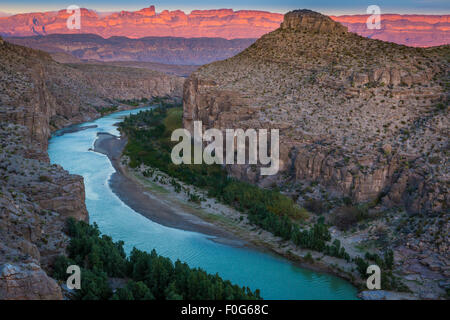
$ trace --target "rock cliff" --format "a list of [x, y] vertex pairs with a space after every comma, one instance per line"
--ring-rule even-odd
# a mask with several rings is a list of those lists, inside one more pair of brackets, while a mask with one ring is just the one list
[[2, 106], [1, 121], [10, 121], [29, 127], [31, 131], [31, 139], [45, 146], [51, 130], [74, 123], [87, 121], [99, 116], [98, 108], [117, 104], [116, 99], [148, 98], [167, 95], [181, 97], [182, 93], [183, 78], [167, 75], [151, 70], [103, 65], [63, 64], [55, 62], [48, 53], [3, 42], [0, 48], [2, 62], [0, 92], [0, 101]]
[[83, 178], [69, 173], [59, 166], [49, 164], [47, 152], [47, 142], [52, 131], [63, 126], [93, 119], [100, 116], [99, 108], [118, 104], [115, 99], [137, 99], [155, 96], [181, 96], [183, 79], [148, 70], [108, 66], [84, 65], [65, 65], [53, 61], [47, 53], [11, 44], [0, 39], [0, 226], [0, 299], [62, 299], [61, 287], [48, 274], [55, 257], [64, 253], [68, 240], [63, 231], [65, 220], [69, 217], [88, 222], [88, 213], [85, 206], [85, 195]]
[[280, 28], [282, 29], [305, 32], [324, 33], [344, 33], [344, 34], [348, 31], [347, 28], [340, 24], [335, 23], [331, 18], [327, 18], [319, 13], [309, 10], [306, 9], [302, 10], [295, 10], [288, 13], [284, 16], [284, 20], [281, 24]]
[[0, 19], [0, 34], [7, 36], [22, 36], [43, 35], [59, 33], [90, 33], [99, 35], [105, 38], [116, 36], [133, 38], [152, 37], [175, 37], [196, 38], [209, 37], [214, 38], [219, 37], [227, 39], [246, 38], [256, 38], [278, 27], [283, 14], [252, 10], [234, 11], [230, 9], [208, 10], [193, 10], [189, 15], [180, 10], [156, 12], [155, 7], [151, 7], [136, 11], [124, 11], [103, 15], [93, 10], [81, 8], [81, 30], [68, 30], [66, 22], [69, 16], [65, 9], [52, 12], [24, 13]]
[[448, 158], [449, 46], [426, 49], [412, 48], [365, 38], [346, 31], [345, 27], [325, 16], [308, 10], [298, 10], [287, 14], [280, 28], [262, 37], [247, 49], [233, 58], [203, 66], [189, 77], [184, 86], [184, 126], [192, 131], [192, 121], [201, 120], [205, 128], [251, 128], [280, 129], [280, 173], [276, 176], [260, 176], [258, 170], [249, 165], [235, 165], [227, 166], [231, 175], [266, 187], [276, 185], [292, 195], [302, 206], [312, 199], [322, 201], [325, 207], [330, 208], [330, 220], [338, 203], [366, 203], [373, 212], [384, 212], [394, 207], [404, 208], [410, 217], [419, 216], [428, 221], [425, 230], [418, 223], [406, 231], [407, 237], [394, 242], [417, 248], [416, 253], [405, 254], [404, 261], [414, 264], [419, 255], [432, 256], [441, 266], [438, 278], [449, 271], [440, 259], [447, 261], [448, 235], [449, 173], [447, 164]]
[[[0, 35], [16, 37], [57, 34], [89, 33], [99, 35], [104, 38], [114, 37], [128, 37], [133, 39], [147, 37], [175, 37], [196, 38], [203, 37], [233, 39], [240, 39], [257, 38], [280, 27], [283, 20], [283, 14], [252, 10], [246, 10], [234, 11], [230, 9], [206, 10], [193, 10], [189, 15], [180, 10], [156, 12], [155, 7], [151, 7], [136, 11], [124, 11], [112, 13], [101, 13], [86, 9], [81, 9], [81, 30], [70, 30], [66, 28], [67, 13], [65, 9], [57, 12], [43, 12], [27, 13], [2, 17], [0, 12]], [[448, 31], [450, 27], [449, 15], [393, 14], [382, 13], [381, 18], [381, 29], [367, 29], [366, 22], [370, 15], [353, 15], [331, 16], [332, 19], [345, 25], [350, 31], [366, 37], [413, 46], [425, 47], [441, 45], [450, 43], [450, 35]], [[87, 51], [85, 56], [97, 54], [107, 58], [103, 51], [97, 49], [93, 46], [91, 52]], [[160, 49], [166, 48], [162, 42], [158, 54], [161, 58], [169, 52]], [[134, 54], [130, 49], [128, 56]], [[107, 53], [115, 53], [112, 49]]]

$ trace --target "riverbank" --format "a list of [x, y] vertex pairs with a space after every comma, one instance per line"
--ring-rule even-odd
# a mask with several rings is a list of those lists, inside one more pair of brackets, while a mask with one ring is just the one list
[[121, 158], [122, 152], [127, 143], [126, 137], [117, 137], [108, 133], [99, 133], [98, 137], [94, 144], [94, 151], [104, 154], [108, 157], [116, 171], [111, 177], [109, 182], [112, 190], [120, 199], [135, 211], [152, 220], [165, 226], [190, 231], [202, 233], [214, 237], [214, 241], [236, 246], [243, 246], [248, 245], [229, 232], [209, 222], [203, 220], [192, 213], [189, 207], [183, 206], [179, 203], [171, 201], [170, 197], [157, 197], [148, 190], [132, 175], [128, 171], [126, 167], [121, 164]]
[[[126, 143], [126, 139], [120, 148], [113, 147], [109, 149], [118, 151], [116, 155], [111, 154], [110, 159], [117, 157], [116, 171], [126, 175], [133, 185], [139, 185], [142, 190], [134, 194], [142, 193], [146, 195], [147, 200], [138, 200], [133, 204], [129, 202], [123, 201], [142, 215], [161, 225], [173, 227], [180, 230], [196, 231], [200, 234], [218, 236], [214, 239], [218, 242], [223, 241], [216, 229], [212, 232], [199, 231], [197, 226], [189, 229], [184, 224], [184, 217], [171, 213], [165, 216], [158, 213], [156, 216], [148, 213], [154, 206], [150, 204], [148, 209], [139, 209], [140, 203], [148, 201], [149, 197], [161, 201], [170, 208], [177, 204], [177, 212], [182, 208], [192, 218], [198, 217], [201, 223], [207, 223], [226, 231], [240, 240], [256, 247], [259, 251], [263, 250], [272, 252], [287, 258], [298, 266], [306, 269], [323, 272], [335, 275], [348, 281], [364, 291], [365, 285], [365, 280], [360, 261], [367, 259], [365, 254], [374, 238], [370, 230], [362, 229], [345, 232], [339, 231], [335, 226], [328, 226], [328, 230], [331, 235], [331, 242], [337, 242], [352, 258], [346, 260], [306, 249], [299, 249], [296, 241], [285, 237], [281, 239], [255, 225], [261, 225], [253, 220], [250, 224], [246, 218], [251, 217], [234, 210], [227, 206], [217, 202], [215, 198], [208, 198], [209, 189], [198, 189], [191, 185], [187, 185], [172, 177], [176, 176], [186, 182], [185, 176], [176, 172], [169, 176], [153, 167], [153, 161], [140, 161], [135, 155], [147, 155], [147, 150], [154, 150], [142, 146], [136, 150], [134, 138], [132, 144], [128, 145], [126, 155], [120, 161], [120, 154]], [[420, 298], [416, 295], [386, 291], [387, 293], [363, 291], [360, 296], [366, 299], [403, 299]], [[402, 288], [397, 275], [388, 274], [384, 279], [385, 288]], [[129, 197], [130, 193], [125, 188], [117, 188], [114, 193], [122, 199]], [[174, 125], [174, 112], [170, 112], [170, 116], [163, 122], [170, 127]], [[307, 220], [299, 223], [305, 225], [299, 229], [308, 230], [314, 221]], [[162, 165], [156, 162], [157, 166], [163, 168], [164, 172], [171, 172], [163, 165], [170, 163], [170, 158], [166, 159]], [[98, 144], [102, 144], [104, 137], [97, 140]], [[144, 114], [138, 118], [147, 121]], [[241, 209], [232, 202], [232, 208]], [[108, 150], [99, 150], [108, 155]], [[175, 216], [175, 221], [167, 221]], [[192, 179], [187, 179], [187, 183], [191, 183]], [[225, 196], [228, 192], [218, 194]], [[376, 225], [368, 225], [373, 229]], [[101, 129], [96, 133], [101, 135]], [[120, 191], [125, 192], [121, 197]], [[111, 178], [112, 172], [107, 175]], [[110, 186], [110, 191], [115, 188]], [[198, 174], [194, 171], [194, 177]]]
[[212, 240], [233, 245], [249, 246], [284, 257], [300, 267], [314, 271], [331, 274], [348, 281], [360, 289], [362, 282], [352, 264], [342, 259], [328, 256], [318, 252], [299, 248], [292, 243], [285, 241], [262, 229], [250, 224], [245, 215], [208, 197], [203, 191], [178, 181], [182, 186], [183, 190], [200, 195], [205, 200], [200, 203], [189, 202], [189, 198], [185, 192], [177, 192], [169, 182], [170, 177], [163, 173], [156, 170], [158, 179], [150, 179], [142, 174], [150, 168], [142, 166], [136, 170], [127, 167], [127, 158], [122, 156], [122, 152], [127, 143], [126, 137], [117, 137], [111, 134], [99, 133], [94, 145], [94, 151], [104, 154], [108, 157], [116, 171], [111, 177], [109, 181], [110, 188], [123, 202], [142, 215], [160, 224], [175, 228], [203, 233], [217, 238]]
[[201, 233], [166, 227], [149, 219], [135, 211], [117, 197], [109, 185], [109, 180], [115, 171], [108, 157], [91, 150], [99, 132], [107, 132], [118, 136], [117, 123], [123, 120], [126, 115], [138, 114], [141, 109], [130, 111], [125, 111], [106, 116], [85, 125], [95, 124], [99, 127], [77, 133], [53, 137], [49, 144], [49, 155], [51, 162], [67, 168], [71, 173], [84, 177], [85, 192], [85, 201], [92, 224], [97, 224], [102, 234], [112, 237], [113, 241], [123, 241], [126, 254], [131, 254], [134, 248], [150, 253], [154, 250], [160, 255], [171, 259], [174, 264], [178, 260], [194, 268], [200, 268], [213, 275], [217, 273], [221, 277], [241, 286], [247, 286], [253, 290], [260, 289], [263, 299], [299, 300], [318, 299], [355, 299], [357, 292], [348, 282], [336, 277], [302, 268], [291, 262], [267, 251], [256, 250], [251, 247], [240, 247], [219, 243], [211, 236]]

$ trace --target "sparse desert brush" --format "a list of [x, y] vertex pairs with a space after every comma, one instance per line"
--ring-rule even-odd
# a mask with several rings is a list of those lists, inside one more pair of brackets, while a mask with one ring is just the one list
[[48, 176], [44, 175], [40, 175], [42, 176], [39, 176], [39, 181], [42, 182], [49, 182], [49, 183], [53, 182], [52, 178]]
[[337, 209], [332, 215], [330, 219], [333, 224], [342, 230], [348, 230], [366, 217], [365, 211], [355, 206], [345, 206]]

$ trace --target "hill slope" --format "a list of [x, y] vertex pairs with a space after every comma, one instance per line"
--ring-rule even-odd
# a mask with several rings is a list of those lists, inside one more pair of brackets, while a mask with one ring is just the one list
[[[81, 9], [81, 30], [69, 30], [66, 26], [66, 21], [69, 15], [63, 10], [51, 12], [42, 12], [18, 14], [8, 17], [0, 17], [0, 35], [17, 37], [56, 34], [91, 33], [107, 38], [116, 36], [133, 38], [154, 37], [184, 37], [188, 38], [209, 37], [219, 37], [227, 39], [236, 39], [257, 38], [279, 27], [283, 19], [283, 14], [252, 10], [234, 11], [230, 9], [204, 10], [194, 10], [189, 15], [180, 10], [156, 12], [154, 6], [136, 11], [124, 11], [107, 14], [103, 14], [87, 9]], [[376, 30], [367, 29], [366, 24], [368, 15], [354, 15], [332, 16], [332, 19], [341, 23], [348, 27], [350, 31], [366, 37], [413, 46], [425, 47], [445, 44], [449, 44], [450, 36], [448, 31], [450, 27], [449, 15], [414, 15], [382, 14], [382, 20], [381, 29]]]
[[[320, 14], [305, 9], [287, 13], [280, 28], [262, 37], [246, 50], [233, 58], [203, 66], [186, 81], [184, 91], [184, 125], [191, 131], [193, 120], [201, 120], [206, 128], [271, 128], [280, 129], [281, 172], [276, 176], [263, 177], [249, 165], [229, 167], [229, 172], [239, 178], [265, 186], [277, 185], [303, 205], [308, 205], [314, 199], [328, 209], [327, 219], [331, 221], [350, 204], [364, 203], [371, 217], [380, 217], [386, 237], [391, 238], [385, 245], [394, 247], [401, 272], [425, 274], [415, 264], [426, 256], [421, 266], [432, 266], [431, 278], [441, 278], [449, 272], [447, 265], [448, 231], [448, 152], [449, 46], [427, 49], [412, 48], [365, 38], [348, 32], [345, 27]], [[405, 208], [406, 214], [396, 213], [389, 208], [398, 206]], [[372, 224], [362, 234], [369, 237]], [[385, 217], [394, 213], [394, 222]]]
[[115, 100], [150, 98], [154, 96], [180, 96], [183, 79], [149, 70], [99, 65], [66, 65], [55, 62], [47, 53], [7, 43], [0, 38], [0, 244], [0, 299], [62, 299], [60, 286], [46, 274], [55, 257], [64, 253], [68, 238], [63, 232], [64, 223], [68, 216], [87, 221], [88, 215], [84, 200], [85, 195], [82, 177], [70, 174], [59, 166], [49, 164], [46, 148], [51, 131], [63, 126], [93, 119], [100, 116], [105, 107], [121, 105]]
[[90, 33], [99, 35], [106, 38], [116, 36], [133, 38], [152, 37], [184, 37], [188, 38], [197, 37], [219, 37], [227, 39], [244, 38], [256, 38], [278, 27], [282, 19], [282, 14], [250, 10], [233, 11], [232, 9], [204, 10], [193, 10], [189, 15], [180, 10], [156, 12], [154, 6], [136, 11], [122, 11], [103, 16], [92, 10], [81, 8], [81, 30], [68, 30], [66, 22], [69, 16], [65, 9], [59, 11], [18, 14], [10, 17], [0, 18], [0, 35], [9, 36], [24, 36], [43, 35], [59, 33]]
[[434, 15], [406, 14], [402, 15], [398, 14], [381, 14], [381, 29], [367, 29], [366, 22], [370, 15], [353, 15], [331, 16], [332, 19], [348, 27], [349, 31], [368, 38], [382, 40], [415, 47], [424, 47], [437, 46], [446, 44], [450, 44], [450, 15]]

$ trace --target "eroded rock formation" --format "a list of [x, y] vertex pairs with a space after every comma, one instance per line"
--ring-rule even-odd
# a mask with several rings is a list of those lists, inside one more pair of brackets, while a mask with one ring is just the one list
[[148, 70], [97, 65], [64, 65], [56, 62], [46, 53], [8, 43], [0, 39], [0, 226], [0, 299], [62, 299], [61, 288], [56, 281], [48, 276], [52, 263], [57, 256], [65, 253], [68, 240], [63, 231], [67, 217], [88, 221], [88, 213], [85, 206], [85, 191], [82, 177], [70, 174], [59, 166], [49, 164], [47, 152], [47, 142], [52, 131], [63, 126], [93, 119], [100, 116], [99, 108], [116, 105], [115, 99], [138, 99], [156, 96], [180, 96], [183, 79]]
[[[192, 120], [202, 120], [206, 127], [279, 128], [283, 134], [281, 157], [284, 171], [288, 171], [299, 180], [316, 180], [357, 201], [370, 201], [399, 183], [400, 175], [413, 175], [413, 169], [404, 167], [404, 162], [428, 162], [429, 167], [418, 166], [423, 170], [446, 170], [441, 163], [431, 164], [428, 160], [434, 156], [442, 159], [446, 156], [441, 153], [446, 143], [442, 139], [446, 131], [446, 113], [447, 93], [443, 80], [448, 70], [444, 57], [448, 47], [431, 50], [415, 49], [363, 38], [346, 31], [344, 27], [325, 16], [308, 10], [299, 10], [287, 14], [281, 28], [264, 36], [244, 52], [230, 59], [204, 66], [190, 76], [184, 87], [184, 124], [190, 129]], [[440, 210], [443, 204], [435, 201], [427, 206]], [[413, 204], [411, 210], [418, 211], [424, 208]], [[444, 105], [443, 110], [437, 111], [435, 105]], [[422, 134], [427, 131], [426, 140]]]
[[[193, 10], [189, 15], [180, 10], [156, 12], [155, 7], [151, 7], [132, 12], [124, 11], [108, 14], [104, 14], [86, 9], [81, 9], [81, 30], [69, 30], [66, 26], [66, 21], [69, 16], [65, 10], [50, 12], [27, 13], [4, 17], [0, 17], [0, 35], [17, 37], [28, 36], [58, 34], [88, 33], [99, 35], [104, 38], [116, 37], [126, 37], [134, 39], [146, 37], [177, 37], [194, 38], [203, 37], [233, 39], [242, 39], [257, 38], [278, 28], [283, 21], [283, 14], [252, 10], [246, 10], [234, 11], [230, 9], [206, 10]], [[332, 16], [331, 18], [347, 27], [350, 31], [366, 37], [413, 46], [425, 47], [449, 44], [450, 40], [449, 30], [450, 26], [449, 15], [422, 15], [418, 14], [410, 15], [388, 14], [381, 14], [381, 29], [368, 29], [366, 23], [370, 15], [354, 15]], [[114, 50], [108, 50], [107, 54], [95, 46], [91, 46], [91, 50], [83, 50], [83, 56], [93, 58], [97, 56], [107, 59]], [[122, 57], [128, 57], [133, 56], [133, 50], [123, 50]], [[168, 49], [167, 43], [161, 42], [159, 47]], [[159, 50], [158, 55], [162, 57], [166, 52]], [[218, 58], [209, 61], [219, 60], [220, 50], [217, 50]], [[187, 49], [184, 54], [190, 54]]]
[[[201, 120], [205, 128], [249, 128], [280, 129], [280, 173], [276, 176], [263, 176], [251, 165], [228, 165], [230, 174], [265, 187], [284, 187], [301, 205], [312, 198], [323, 202], [325, 207], [335, 207], [337, 203], [365, 203], [375, 214], [391, 208], [403, 208], [411, 218], [407, 225], [395, 225], [404, 235], [394, 234], [391, 245], [404, 259], [397, 265], [405, 274], [418, 273], [432, 281], [448, 276], [448, 213], [449, 201], [448, 134], [449, 122], [448, 111], [449, 93], [448, 89], [449, 67], [448, 62], [449, 46], [426, 49], [413, 48], [365, 38], [345, 31], [344, 27], [328, 17], [306, 10], [301, 10], [286, 14], [282, 27], [262, 37], [246, 50], [233, 58], [203, 66], [189, 77], [184, 86], [184, 126], [191, 131], [194, 120]], [[428, 256], [431, 265], [438, 266], [432, 271], [407, 269]]]

